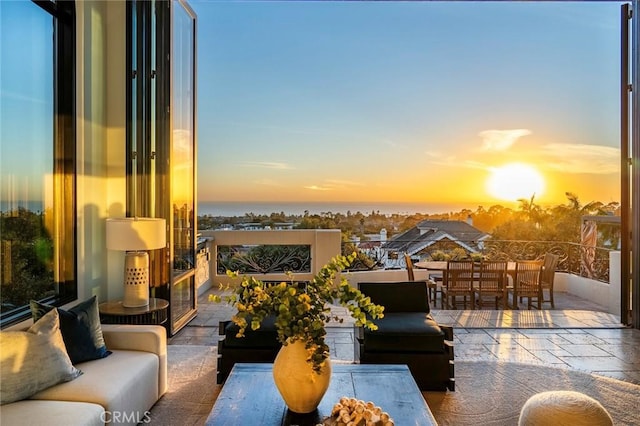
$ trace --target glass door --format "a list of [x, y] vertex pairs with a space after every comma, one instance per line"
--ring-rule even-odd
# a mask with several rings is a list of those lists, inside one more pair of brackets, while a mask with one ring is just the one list
[[130, 76], [127, 86], [128, 101], [127, 139], [128, 143], [127, 180], [128, 189], [127, 214], [133, 216], [164, 217], [167, 221], [167, 248], [150, 251], [150, 296], [169, 300], [169, 309], [167, 327], [170, 335], [175, 334], [197, 314], [197, 298], [195, 292], [196, 215], [195, 202], [195, 155], [196, 151], [195, 116], [195, 44], [196, 16], [184, 0], [163, 1], [159, 0], [132, 1], [127, 2], [128, 40], [127, 68]]
[[196, 136], [195, 131], [195, 43], [196, 15], [184, 1], [172, 2], [171, 19], [171, 105], [170, 109], [171, 135], [170, 171], [171, 177], [171, 221], [172, 225], [171, 246], [172, 265], [171, 288], [171, 334], [177, 331], [196, 315], [197, 297], [195, 293], [196, 241], [196, 221], [195, 184], [196, 180], [195, 159]]

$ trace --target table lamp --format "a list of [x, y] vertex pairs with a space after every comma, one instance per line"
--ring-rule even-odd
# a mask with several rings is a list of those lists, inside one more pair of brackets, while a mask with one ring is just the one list
[[127, 217], [125, 218], [108, 218], [106, 222], [106, 241], [107, 249], [125, 251], [124, 289], [123, 307], [140, 307], [149, 305], [149, 257], [146, 251], [166, 247], [166, 219], [155, 218]]

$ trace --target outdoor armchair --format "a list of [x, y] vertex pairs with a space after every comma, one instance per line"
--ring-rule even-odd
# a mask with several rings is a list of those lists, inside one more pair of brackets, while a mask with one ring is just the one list
[[253, 330], [249, 327], [245, 332], [245, 337], [237, 337], [239, 327], [231, 321], [221, 321], [219, 324], [219, 334], [225, 337], [218, 342], [217, 384], [223, 384], [236, 363], [272, 363], [277, 355], [282, 345], [277, 339], [277, 332], [275, 326], [275, 316], [264, 318], [261, 327], [257, 330]]
[[370, 330], [363, 327], [355, 327], [355, 360], [365, 364], [407, 364], [420, 390], [455, 390], [454, 371], [453, 332], [452, 327], [440, 325], [431, 317], [426, 281], [407, 281], [405, 282], [379, 282], [359, 283], [358, 288], [375, 303], [385, 306], [384, 318], [374, 320], [378, 330]]

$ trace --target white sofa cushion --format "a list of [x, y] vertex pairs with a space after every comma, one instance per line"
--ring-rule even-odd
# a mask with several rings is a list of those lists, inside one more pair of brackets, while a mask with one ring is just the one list
[[2, 424], [17, 426], [50, 426], [54, 425], [77, 426], [104, 426], [105, 411], [100, 405], [89, 403], [79, 402], [23, 400], [2, 406], [1, 419]]
[[81, 363], [77, 365], [84, 373], [78, 379], [47, 389], [32, 396], [32, 399], [45, 400], [78, 401], [91, 402], [101, 405], [107, 413], [107, 421], [119, 419], [118, 424], [135, 424], [144, 421], [147, 412], [159, 398], [158, 373], [160, 362], [157, 355], [149, 352], [120, 350], [113, 350], [111, 355], [105, 358]]
[[157, 325], [135, 325], [113, 324], [102, 324], [102, 329], [105, 342], [107, 346], [110, 350], [130, 350], [150, 352], [156, 354], [160, 360], [160, 367], [158, 371], [158, 397], [162, 396], [167, 390], [167, 342], [166, 331], [164, 327]]

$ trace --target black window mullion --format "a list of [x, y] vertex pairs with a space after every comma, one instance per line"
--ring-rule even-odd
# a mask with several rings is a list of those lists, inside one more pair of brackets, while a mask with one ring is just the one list
[[76, 163], [75, 159], [76, 139], [76, 118], [75, 97], [76, 73], [75, 48], [76, 44], [75, 27], [75, 6], [73, 2], [59, 2], [56, 4], [58, 11], [58, 18], [55, 25], [55, 82], [54, 86], [55, 112], [54, 135], [55, 143], [54, 171], [61, 181], [60, 187], [55, 189], [61, 194], [59, 198], [62, 204], [57, 210], [62, 213], [59, 219], [60, 232], [58, 236], [62, 245], [59, 268], [58, 295], [61, 304], [77, 298], [76, 265], [76, 196]]
[[148, 216], [150, 209], [151, 191], [153, 191], [150, 178], [152, 157], [152, 136], [151, 126], [155, 123], [152, 114], [152, 73], [154, 68], [152, 62], [152, 49], [154, 37], [152, 25], [152, 19], [154, 15], [155, 2], [130, 0], [128, 4], [127, 13], [127, 65], [130, 75], [128, 79], [127, 96], [127, 114], [128, 118], [127, 135], [127, 212], [127, 216]]

